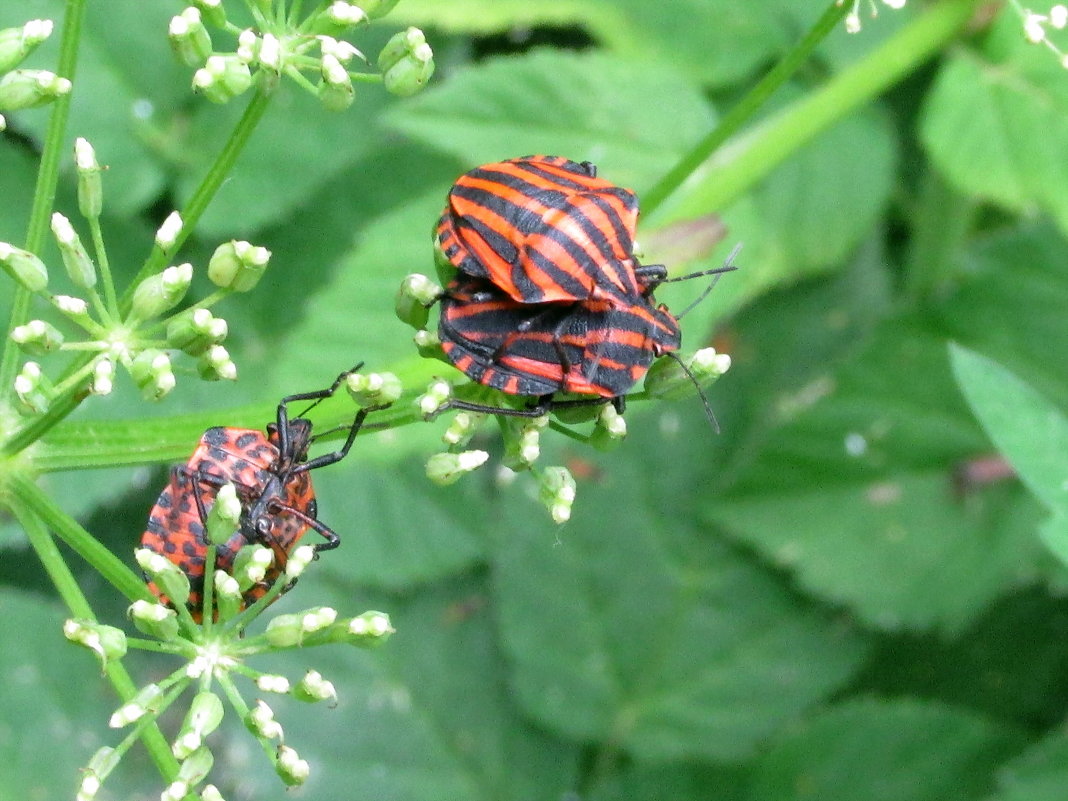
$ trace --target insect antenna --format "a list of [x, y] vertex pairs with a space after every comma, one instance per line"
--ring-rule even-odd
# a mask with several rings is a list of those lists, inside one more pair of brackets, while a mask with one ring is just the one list
[[664, 355], [669, 357], [677, 363], [693, 384], [701, 400], [706, 415], [716, 434], [720, 434], [721, 430], [717, 419], [711, 407], [711, 405], [703, 389], [693, 373], [679, 356], [673, 352], [668, 351]]
[[680, 319], [703, 301], [711, 293], [723, 274], [739, 269], [732, 261], [743, 246], [739, 243], [731, 252], [722, 266], [714, 269], [696, 272], [682, 276], [664, 279], [661, 283], [676, 282], [709, 275], [713, 276], [712, 280], [702, 293], [686, 307], [683, 311], [676, 315], [676, 319]]

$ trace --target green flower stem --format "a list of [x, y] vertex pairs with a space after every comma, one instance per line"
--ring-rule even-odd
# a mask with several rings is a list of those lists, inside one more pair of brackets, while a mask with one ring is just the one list
[[691, 218], [707, 212], [722, 209], [751, 188], [794, 152], [859, 106], [877, 96], [951, 40], [971, 17], [982, 0], [945, 0], [933, 5], [862, 61], [831, 79], [824, 87], [791, 105], [761, 127], [728, 163], [714, 165], [703, 174], [701, 181], [667, 209], [661, 211], [662, 222], [682, 218]]
[[704, 163], [712, 153], [743, 128], [767, 99], [795, 73], [807, 60], [815, 48], [841, 21], [852, 7], [850, 3], [835, 4], [834, 0], [814, 26], [796, 46], [724, 116], [720, 123], [649, 190], [642, 195], [642, 212], [647, 217], [651, 216], [667, 197], [680, 187], [684, 181]]
[[[193, 230], [219, 189], [230, 174], [238, 158], [251, 137], [268, 106], [270, 97], [258, 89], [253, 96], [227, 142], [206, 175], [189, 200], [185, 208], [180, 211], [183, 225], [171, 253], [177, 252]], [[155, 246], [151, 254], [137, 275], [131, 282], [121, 301], [121, 308], [125, 311], [129, 310], [134, 288], [147, 277], [159, 272], [166, 266], [167, 254]]]
[[0, 457], [11, 457], [35, 442], [50, 429], [69, 415], [88, 394], [88, 389], [83, 389], [78, 392], [59, 397], [52, 403], [44, 414], [34, 418], [26, 425], [14, 433], [0, 448]]
[[112, 321], [119, 320], [119, 308], [114, 281], [112, 275], [100, 224], [99, 218], [91, 218], [89, 222], [93, 247], [100, 273], [100, 277], [103, 284], [108, 313], [107, 317]]
[[[66, 129], [70, 111], [71, 92], [54, 100], [42, 152], [28, 228], [25, 248], [34, 253], [41, 253], [49, 229], [59, 172], [59, 166], [65, 146]], [[28, 319], [30, 304], [30, 293], [19, 285], [15, 290], [13, 303], [0, 359], [0, 398], [10, 397], [19, 362], [19, 350], [10, 337], [11, 330]], [[59, 56], [56, 71], [59, 76], [74, 80], [79, 44], [88, 0], [68, 0], [64, 17]]]
[[127, 644], [129, 648], [135, 648], [141, 650], [177, 655], [189, 660], [193, 657], [189, 646], [182, 643], [175, 643], [131, 637], [127, 637]]
[[[106, 580], [133, 602], [140, 599], [155, 601], [142, 578], [135, 573], [75, 521], [58, 507], [51, 498], [38, 487], [31, 478], [23, 473], [12, 471], [7, 478], [7, 488], [16, 504], [21, 504], [93, 567]], [[68, 573], [69, 582], [61, 575], [52, 577], [65, 601], [72, 592], [81, 593], [73, 579]], [[72, 613], [80, 615], [88, 609], [72, 607]]]
[[[11, 507], [48, 574], [73, 617], [96, 622], [95, 615], [46, 527], [53, 527], [45, 517], [39, 514], [31, 493], [24, 492], [26, 486], [37, 488], [24, 476], [12, 475], [9, 480], [9, 488], [13, 494]], [[161, 731], [154, 723], [141, 729], [142, 740], [162, 776], [171, 781], [176, 776], [179, 767]], [[138, 689], [122, 664], [112, 661], [105, 666], [105, 674], [120, 699], [127, 701], [136, 695]]]

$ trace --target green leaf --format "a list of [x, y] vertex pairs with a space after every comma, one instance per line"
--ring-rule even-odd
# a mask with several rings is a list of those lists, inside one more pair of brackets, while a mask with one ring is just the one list
[[303, 375], [329, 375], [364, 359], [370, 371], [391, 369], [391, 363], [416, 354], [412, 338], [414, 331], [396, 318], [394, 311], [394, 297], [404, 276], [413, 271], [433, 275], [432, 227], [440, 215], [447, 185], [415, 198], [376, 220], [364, 230], [351, 250], [345, 253], [331, 276], [322, 282], [305, 306], [302, 320], [287, 327], [281, 355], [272, 366], [272, 376], [279, 391], [284, 392]]
[[1063, 412], [1008, 370], [983, 356], [959, 346], [950, 345], [950, 355], [957, 380], [972, 409], [995, 445], [1011, 462], [1028, 488], [1052, 510], [1068, 512], [1068, 421]]
[[997, 776], [998, 791], [990, 797], [990, 801], [1060, 801], [1064, 796], [1065, 788], [1068, 784], [1068, 739], [1063, 732], [1057, 731], [1028, 749], [1000, 769]]
[[[336, 576], [365, 587], [381, 587], [397, 590], [459, 572], [484, 556], [483, 534], [487, 525], [486, 514], [467, 486], [443, 488], [430, 484], [419, 458], [410, 458], [396, 466], [397, 436], [358, 438], [357, 452], [336, 468], [315, 476], [321, 518], [333, 527], [342, 538], [341, 548], [324, 556], [324, 568]], [[435, 445], [418, 439], [424, 453], [431, 452]]]
[[1057, 56], [1025, 41], [1017, 14], [1001, 14], [983, 54], [958, 49], [943, 68], [929, 96], [921, 120], [921, 137], [934, 162], [958, 188], [1022, 213], [1037, 207], [1052, 215], [1063, 232], [1068, 230], [1068, 196], [1064, 193], [1068, 172], [1062, 153], [1068, 146], [1068, 88]]
[[998, 763], [1020, 745], [1019, 734], [979, 716], [938, 704], [906, 700], [857, 699], [819, 713], [784, 733], [757, 762], [749, 798], [788, 801], [958, 801], [976, 798], [991, 787]]
[[450, 80], [387, 112], [383, 119], [390, 127], [460, 158], [468, 170], [479, 164], [534, 153], [562, 155], [577, 161], [590, 160], [597, 164], [601, 175], [623, 186], [647, 185], [674, 164], [678, 157], [713, 124], [712, 112], [698, 89], [668, 67], [639, 65], [624, 59], [593, 52], [574, 54], [539, 49], [519, 57], [493, 59], [455, 74]]
[[[689, 214], [721, 213], [727, 229], [726, 240], [711, 257], [686, 263], [684, 267], [672, 263], [673, 272], [705, 270], [719, 266], [731, 246], [744, 245], [736, 260], [740, 270], [725, 277], [710, 296], [686, 319], [686, 327], [699, 331], [710, 329], [713, 323], [769, 289], [838, 267], [867, 234], [890, 199], [896, 166], [896, 145], [887, 116], [874, 108], [851, 115], [815, 139], [762, 181], [752, 192], [725, 210], [691, 207]], [[655, 263], [661, 259], [653, 249], [646, 260]]]
[[[493, 568], [502, 638], [514, 666], [514, 688], [526, 711], [543, 725], [577, 741], [610, 741], [639, 760], [736, 759], [749, 755], [757, 742], [799, 711], [840, 687], [857, 667], [867, 651], [862, 639], [791, 595], [771, 573], [692, 524], [693, 463], [676, 447], [682, 440], [661, 441], [655, 415], [632, 415], [630, 442], [602, 466], [601, 486], [581, 486], [572, 522], [558, 530], [531, 520], [529, 502], [515, 496], [503, 503], [514, 532], [501, 539]], [[710, 434], [700, 433], [692, 438], [694, 455], [708, 449]]]
[[723, 86], [739, 80], [784, 48], [794, 33], [781, 0], [728, 0], [711, 4], [700, 0], [677, 0], [668, 4], [652, 4], [638, 0], [551, 0], [535, 3], [519, 0], [496, 0], [491, 5], [473, 0], [426, 0], [418, 4], [402, 4], [389, 18], [451, 31], [481, 33], [504, 32], [535, 26], [581, 27], [617, 56], [648, 66], [669, 64], [704, 84]]
[[[284, 81], [234, 169], [201, 220], [197, 234], [204, 239], [249, 235], [257, 229], [284, 221], [326, 182], [368, 153], [379, 141], [373, 128], [365, 121], [375, 116], [387, 102], [382, 89], [376, 85], [358, 92], [354, 106], [344, 113], [327, 113], [314, 96]], [[247, 103], [244, 96], [221, 107], [200, 101], [186, 136], [184, 159], [178, 185], [179, 195], [184, 203], [205, 175], [225, 142], [220, 133], [232, 130]], [[368, 175], [361, 184], [348, 187], [349, 192], [372, 192], [377, 182], [389, 179], [384, 175]]]
[[1068, 651], [1063, 647], [1068, 604], [1063, 597], [1054, 597], [1042, 587], [1030, 587], [998, 600], [981, 618], [951, 641], [933, 634], [886, 636], [878, 645], [865, 671], [858, 676], [854, 686], [863, 692], [887, 698], [916, 697], [936, 699], [1035, 732], [1060, 725], [1068, 699]]
[[889, 629], [933, 627], [951, 631], [966, 625], [986, 604], [1037, 566], [1038, 549], [1032, 534], [1039, 514], [1025, 496], [1009, 487], [977, 493], [965, 503], [953, 497], [952, 465], [987, 450], [953, 388], [942, 340], [924, 329], [917, 319], [907, 317], [882, 324], [868, 344], [846, 365], [817, 379], [794, 396], [778, 400], [786, 424], [772, 436], [758, 458], [742, 471], [725, 496], [708, 500], [705, 513], [712, 520], [778, 564], [794, 571], [801, 585], [818, 596], [845, 605], [872, 626]]

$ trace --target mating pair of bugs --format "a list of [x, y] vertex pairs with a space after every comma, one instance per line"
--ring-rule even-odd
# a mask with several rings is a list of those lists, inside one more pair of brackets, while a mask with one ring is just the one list
[[[508, 394], [535, 398], [527, 409], [490, 407], [453, 400], [448, 406], [509, 415], [539, 416], [556, 405], [614, 402], [620, 408], [627, 392], [657, 357], [674, 355], [682, 344], [678, 317], [653, 299], [653, 290], [669, 279], [663, 265], [641, 265], [633, 255], [638, 203], [634, 193], [597, 177], [594, 165], [550, 156], [532, 156], [481, 166], [456, 180], [434, 234], [440, 262], [451, 272], [441, 302], [439, 336], [447, 358], [471, 379]], [[337, 547], [338, 534], [317, 519], [317, 505], [309, 471], [341, 460], [349, 451], [370, 408], [356, 414], [341, 449], [307, 460], [312, 424], [302, 416], [290, 420], [288, 405], [303, 401], [316, 403], [337, 391], [348, 370], [327, 389], [288, 396], [279, 403], [276, 421], [265, 431], [220, 427], [207, 430], [187, 464], [172, 469], [170, 481], [152, 510], [141, 544], [171, 560], [191, 579], [190, 610], [200, 617], [206, 554], [205, 521], [221, 486], [233, 482], [243, 509], [238, 531], [217, 547], [216, 568], [229, 571], [241, 547], [258, 542], [272, 549], [275, 558], [263, 581], [243, 593], [246, 605], [261, 597], [282, 573], [291, 550], [309, 528], [325, 538], [315, 551]], [[719, 275], [734, 268], [729, 262], [723, 267], [686, 276]], [[559, 391], [587, 398], [553, 402]]]

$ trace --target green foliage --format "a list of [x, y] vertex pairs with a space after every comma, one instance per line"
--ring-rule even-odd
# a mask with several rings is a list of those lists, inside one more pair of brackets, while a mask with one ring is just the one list
[[[272, 697], [287, 738], [313, 771], [302, 797], [457, 801], [578, 797], [599, 801], [766, 801], [773, 799], [1041, 801], [1065, 797], [1066, 625], [1068, 382], [1060, 355], [1068, 351], [1068, 176], [1064, 163], [1068, 74], [1048, 49], [1028, 43], [1011, 4], [987, 19], [978, 0], [942, 0], [882, 13], [850, 37], [832, 0], [813, 6], [783, 0], [650, 3], [639, 0], [408, 0], [352, 39], [371, 58], [409, 23], [423, 27], [439, 70], [424, 93], [406, 99], [358, 82], [352, 106], [335, 114], [285, 75], [274, 92], [216, 105], [190, 92], [192, 71], [170, 58], [166, 23], [183, 6], [115, 0], [87, 5], [64, 130], [52, 136], [53, 106], [8, 113], [0, 144], [0, 240], [38, 252], [50, 268], [50, 293], [77, 294], [47, 233], [51, 209], [33, 211], [39, 162], [57, 148], [57, 200], [95, 256], [78, 210], [70, 153], [75, 135], [90, 139], [105, 170], [101, 230], [120, 291], [169, 265], [192, 262], [195, 277], [184, 305], [218, 297], [204, 267], [219, 243], [246, 239], [274, 254], [257, 288], [211, 307], [227, 320], [238, 383], [196, 381], [197, 362], [174, 358], [175, 390], [154, 405], [119, 371], [113, 394], [88, 399], [0, 459], [0, 642], [1, 745], [0, 784], [13, 797], [71, 797], [94, 749], [119, 742], [105, 721], [120, 704], [93, 657], [61, 640], [62, 618], [87, 615], [139, 637], [122, 608], [145, 591], [131, 556], [171, 461], [185, 461], [202, 431], [213, 424], [263, 428], [281, 396], [325, 385], [356, 362], [400, 376], [407, 393], [393, 411], [372, 415], [345, 462], [314, 473], [320, 517], [342, 537], [270, 611], [325, 606], [386, 611], [397, 633], [373, 651], [334, 646], [267, 655], [256, 667], [295, 677], [314, 667], [338, 688], [335, 710]], [[667, 174], [726, 119], [732, 136], [674, 190], [647, 206], [638, 231], [646, 262], [665, 261], [674, 275], [718, 266], [742, 242], [734, 271], [682, 323], [688, 350], [711, 343], [734, 363], [708, 394], [722, 434], [714, 435], [696, 399], [629, 404], [627, 440], [607, 454], [545, 429], [541, 464], [567, 466], [579, 483], [570, 523], [555, 527], [538, 503], [536, 482], [480, 470], [445, 488], [429, 483], [424, 468], [449, 420], [422, 423], [407, 404], [433, 377], [459, 378], [446, 363], [420, 358], [392, 303], [404, 275], [434, 272], [430, 233], [453, 178], [482, 162], [537, 152], [596, 162], [600, 175], [654, 198]], [[226, 799], [278, 796], [278, 781], [231, 710], [207, 741], [216, 756], [211, 778]], [[49, 16], [58, 28], [24, 66], [56, 69], [64, 11], [83, 0], [0, 3], [0, 29]], [[739, 121], [730, 114], [811, 29], [832, 20], [810, 57]], [[166, 781], [127, 758], [98, 797], [156, 797]], [[135, 682], [107, 677], [122, 695], [179, 667], [172, 654], [139, 652], [123, 660]], [[3, 272], [0, 312], [50, 320], [70, 341], [79, 335], [40, 298], [19, 298]], [[165, 215], [200, 210], [175, 254], [145, 256]], [[320, 431], [352, 420], [351, 402], [335, 397], [310, 413]], [[701, 280], [662, 287], [656, 298], [678, 312], [706, 286]], [[501, 459], [504, 438], [490, 421], [467, 446]], [[0, 362], [2, 402], [25, 359], [8, 346]], [[39, 359], [52, 376], [83, 365], [70, 353]], [[148, 732], [149, 752], [165, 774], [169, 751]], [[26, 421], [2, 410], [0, 444]], [[232, 52], [237, 33], [211, 30], [217, 48]], [[45, 526], [75, 548], [49, 549]], [[184, 711], [162, 726], [170, 739]]]

